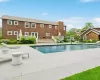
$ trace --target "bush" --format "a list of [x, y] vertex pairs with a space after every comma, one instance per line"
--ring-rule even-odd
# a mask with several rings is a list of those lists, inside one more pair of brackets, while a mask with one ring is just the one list
[[84, 42], [82, 38], [81, 39], [80, 37], [79, 42]]
[[8, 44], [17, 44], [17, 40], [11, 39], [9, 39], [7, 43]]
[[2, 35], [1, 37], [0, 35], [0, 39], [3, 39]]
[[28, 36], [29, 37], [22, 36], [20, 41], [18, 42], [21, 44], [36, 44], [36, 37]]
[[64, 42], [70, 42], [70, 40], [66, 38], [64, 38]]
[[96, 40], [92, 40], [92, 43], [96, 43], [97, 41]]
[[7, 43], [9, 40], [10, 39], [0, 39], [0, 43]]
[[94, 40], [90, 40], [92, 39], [88, 40], [84, 40], [83, 42], [88, 43], [96, 43], [98, 41]]
[[84, 43], [91, 43], [91, 41], [89, 40], [83, 40]]
[[17, 40], [11, 39], [2, 39], [1, 38], [0, 43], [12, 44], [17, 44]]

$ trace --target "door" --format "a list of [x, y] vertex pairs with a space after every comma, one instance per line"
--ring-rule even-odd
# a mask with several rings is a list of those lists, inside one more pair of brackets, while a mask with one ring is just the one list
[[31, 36], [35, 36], [36, 38], [36, 42], [38, 42], [38, 32], [31, 32]]
[[100, 41], [100, 35], [98, 36], [99, 38]]

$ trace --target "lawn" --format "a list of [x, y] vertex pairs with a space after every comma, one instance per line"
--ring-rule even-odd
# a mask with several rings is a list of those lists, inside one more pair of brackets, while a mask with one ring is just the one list
[[60, 80], [100, 80], [100, 66], [95, 68], [79, 73], [68, 77], [67, 77], [63, 79]]

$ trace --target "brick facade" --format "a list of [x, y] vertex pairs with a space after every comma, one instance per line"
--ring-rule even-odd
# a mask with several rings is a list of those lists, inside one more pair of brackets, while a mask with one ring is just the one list
[[[17, 38], [15, 34], [14, 36], [14, 31], [18, 31], [19, 34], [20, 28], [22, 30], [22, 34], [25, 35], [25, 32], [29, 32], [29, 35], [31, 35], [31, 32], [38, 32], [38, 38], [51, 38], [53, 36], [58, 36], [59, 31], [63, 37], [64, 36], [66, 35], [66, 27], [64, 25], [64, 23], [60, 21], [59, 20], [58, 25], [50, 24], [45, 24], [44, 22], [44, 27], [43, 28], [41, 27], [40, 26], [41, 23], [36, 23], [36, 28], [30, 28], [32, 27], [26, 28], [25, 27], [25, 21], [18, 21], [18, 25], [14, 25], [14, 21], [17, 21], [15, 20], [10, 20], [12, 21], [12, 25], [7, 24], [7, 20], [9, 19], [2, 19], [2, 36], [6, 39], [16, 39]], [[7, 35], [7, 31], [12, 31], [12, 35]], [[50, 33], [50, 36], [46, 36], [46, 33]], [[49, 25], [52, 25], [52, 28], [49, 28]], [[30, 24], [35, 22], [29, 22]], [[65, 28], [64, 30], [64, 26]]]

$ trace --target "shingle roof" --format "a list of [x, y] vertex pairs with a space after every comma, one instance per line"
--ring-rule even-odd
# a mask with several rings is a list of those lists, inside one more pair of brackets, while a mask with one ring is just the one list
[[89, 30], [93, 30], [98, 33], [100, 34], [100, 28], [90, 28], [86, 30], [81, 33], [80, 36], [82, 35]]
[[92, 28], [98, 31], [100, 31], [100, 28]]
[[7, 19], [20, 21], [32, 22], [39, 23], [47, 24], [58, 25], [58, 23], [56, 22], [48, 21], [40, 20], [29, 18], [25, 18], [13, 16], [4, 15], [0, 18], [5, 19]]

